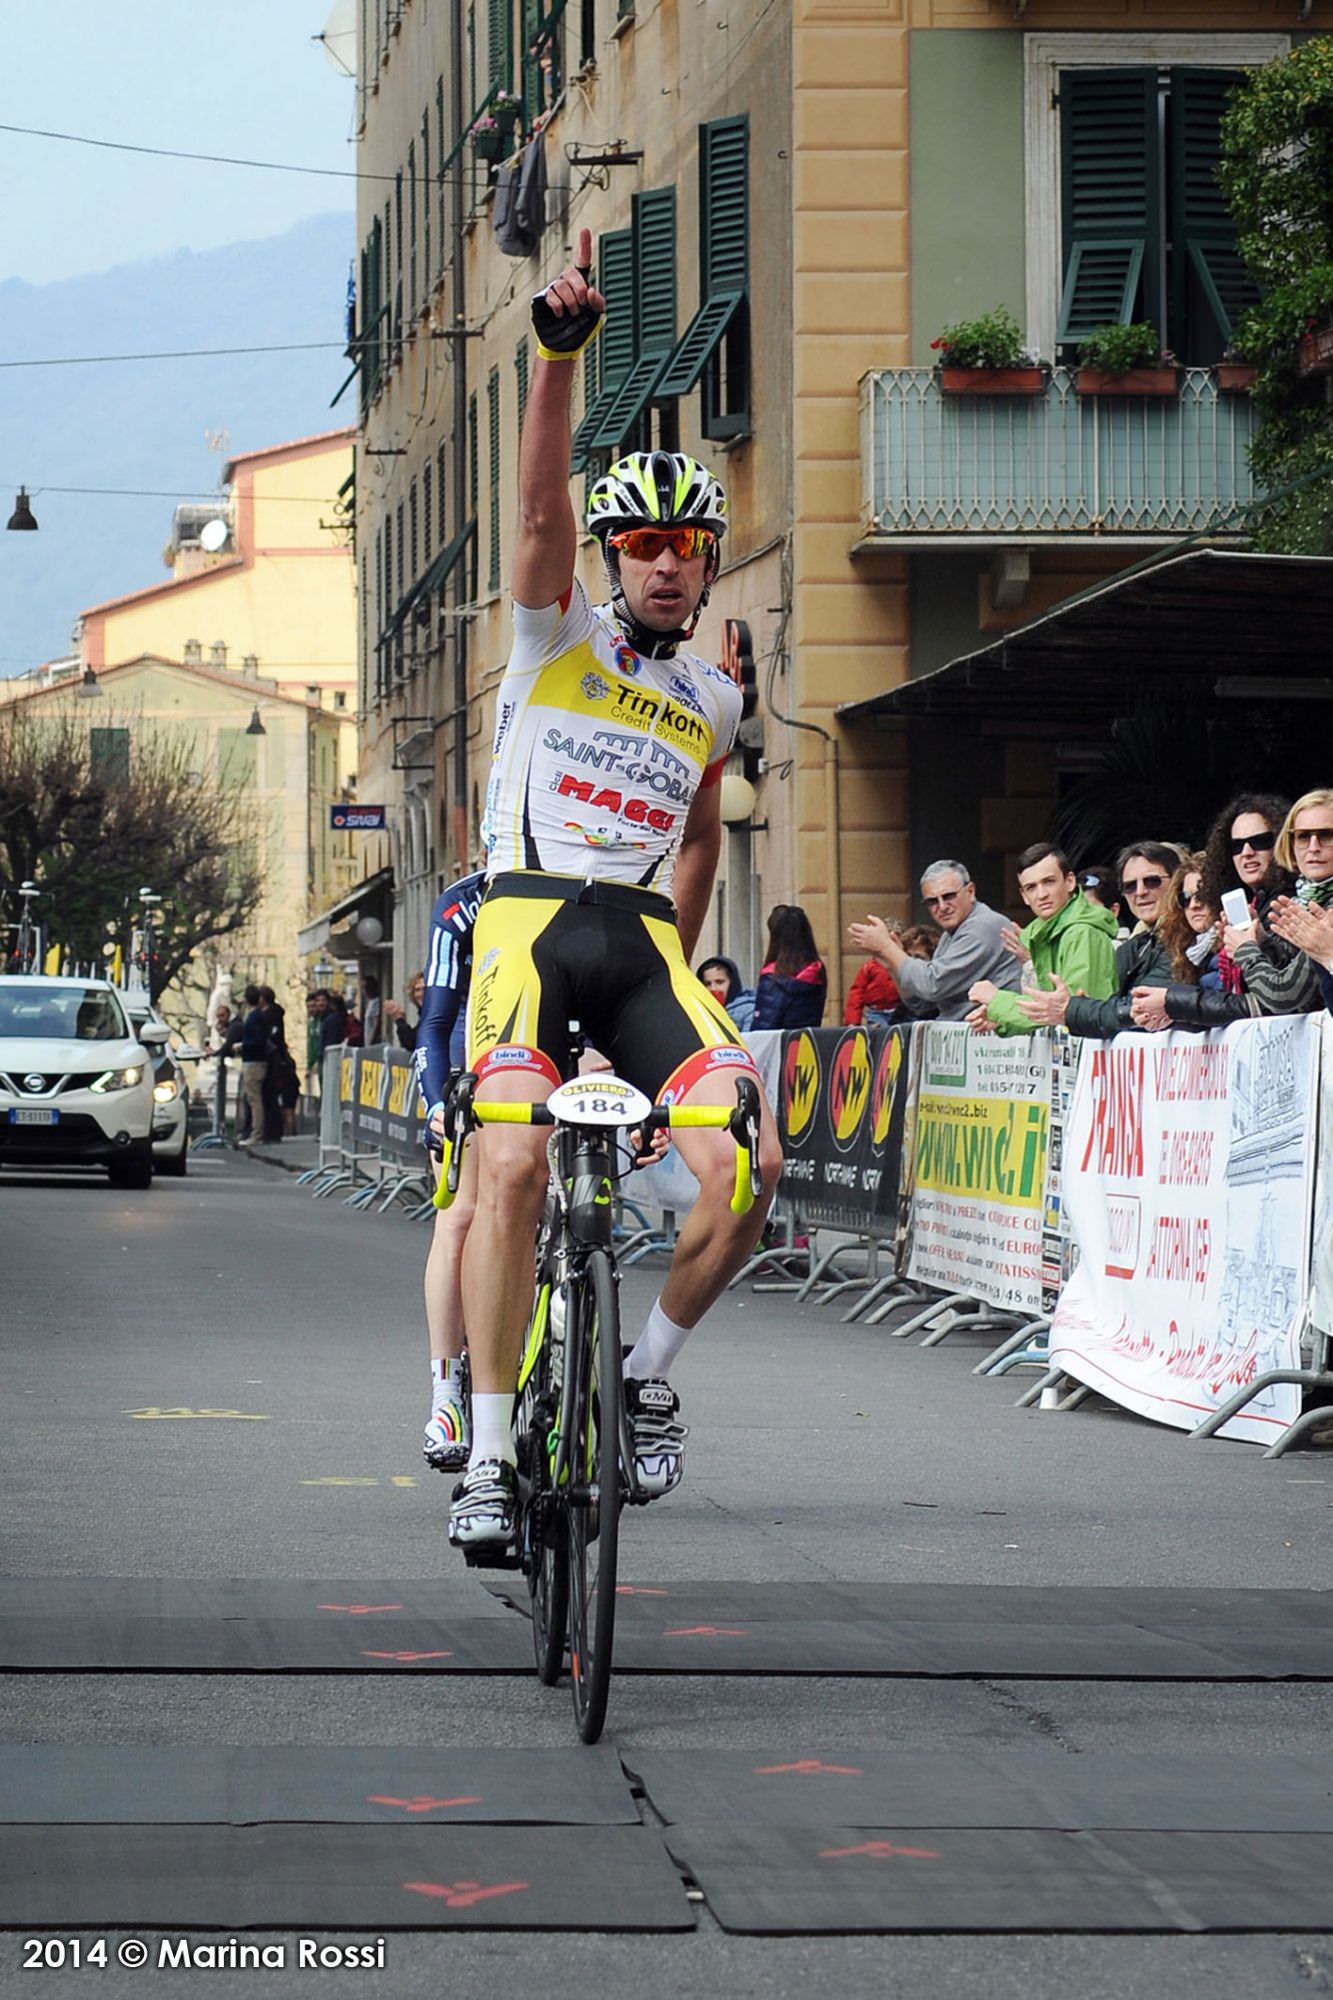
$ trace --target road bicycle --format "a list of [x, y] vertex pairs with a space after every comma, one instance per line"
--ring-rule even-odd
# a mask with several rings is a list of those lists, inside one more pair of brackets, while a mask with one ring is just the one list
[[522, 1570], [529, 1586], [536, 1667], [542, 1683], [554, 1686], [568, 1665], [576, 1724], [583, 1742], [596, 1743], [604, 1725], [612, 1666], [620, 1517], [623, 1506], [647, 1502], [638, 1484], [623, 1382], [617, 1265], [612, 1234], [613, 1188], [622, 1168], [621, 1135], [636, 1130], [641, 1159], [657, 1130], [727, 1128], [738, 1145], [731, 1209], [744, 1214], [763, 1191], [758, 1165], [760, 1099], [752, 1077], [738, 1077], [736, 1106], [656, 1105], [627, 1081], [604, 1072], [572, 1078], [541, 1103], [475, 1102], [476, 1076], [469, 1071], [459, 1079], [446, 1112], [443, 1162], [436, 1202], [445, 1207], [457, 1188], [462, 1150], [470, 1133], [486, 1123], [550, 1126], [548, 1195], [537, 1239], [534, 1295], [519, 1372], [515, 1408], [518, 1502], [515, 1546], [501, 1553], [464, 1550], [471, 1565]]

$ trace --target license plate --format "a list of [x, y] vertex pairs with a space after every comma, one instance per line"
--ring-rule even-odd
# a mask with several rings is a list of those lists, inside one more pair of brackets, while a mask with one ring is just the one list
[[10, 1109], [9, 1116], [11, 1124], [37, 1126], [54, 1126], [60, 1121], [58, 1109], [45, 1107], [18, 1107]]

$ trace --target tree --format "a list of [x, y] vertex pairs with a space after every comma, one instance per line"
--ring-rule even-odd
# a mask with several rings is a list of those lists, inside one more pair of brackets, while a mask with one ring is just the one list
[[1232, 351], [1259, 367], [1254, 393], [1259, 426], [1250, 449], [1257, 484], [1271, 497], [1255, 514], [1254, 544], [1268, 553], [1321, 554], [1333, 553], [1333, 417], [1325, 387], [1332, 377], [1299, 373], [1300, 341], [1333, 317], [1333, 39], [1315, 36], [1288, 56], [1254, 71], [1238, 86], [1221, 123], [1222, 155], [1217, 176], [1236, 225], [1238, 251], [1259, 286], [1261, 300], [1242, 315], [1233, 334]]
[[38, 912], [47, 943], [59, 943], [75, 961], [101, 965], [108, 938], [123, 939], [141, 887], [150, 886], [162, 895], [150, 989], [156, 998], [203, 943], [242, 931], [256, 911], [263, 890], [258, 855], [260, 828], [244, 790], [206, 783], [197, 767], [204, 761], [192, 739], [135, 720], [131, 758], [127, 719], [119, 736], [114, 716], [97, 715], [102, 753], [94, 756], [87, 717], [74, 708], [19, 700], [0, 708], [0, 901], [12, 916], [18, 884], [32, 878], [42, 892]]

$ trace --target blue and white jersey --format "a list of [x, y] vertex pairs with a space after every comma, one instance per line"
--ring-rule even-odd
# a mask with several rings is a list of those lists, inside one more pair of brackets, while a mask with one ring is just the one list
[[471, 981], [473, 931], [486, 883], [485, 871], [475, 871], [449, 885], [441, 894], [433, 911], [421, 1013], [414, 1056], [419, 1086], [427, 1114], [445, 1100], [452, 1071], [464, 1066], [466, 1005]]

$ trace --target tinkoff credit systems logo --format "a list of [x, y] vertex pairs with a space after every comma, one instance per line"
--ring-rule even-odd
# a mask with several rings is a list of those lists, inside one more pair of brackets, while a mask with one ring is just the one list
[[794, 1146], [800, 1146], [808, 1136], [818, 1098], [821, 1072], [816, 1043], [807, 1030], [789, 1038], [783, 1058], [783, 1102], [787, 1141]]

